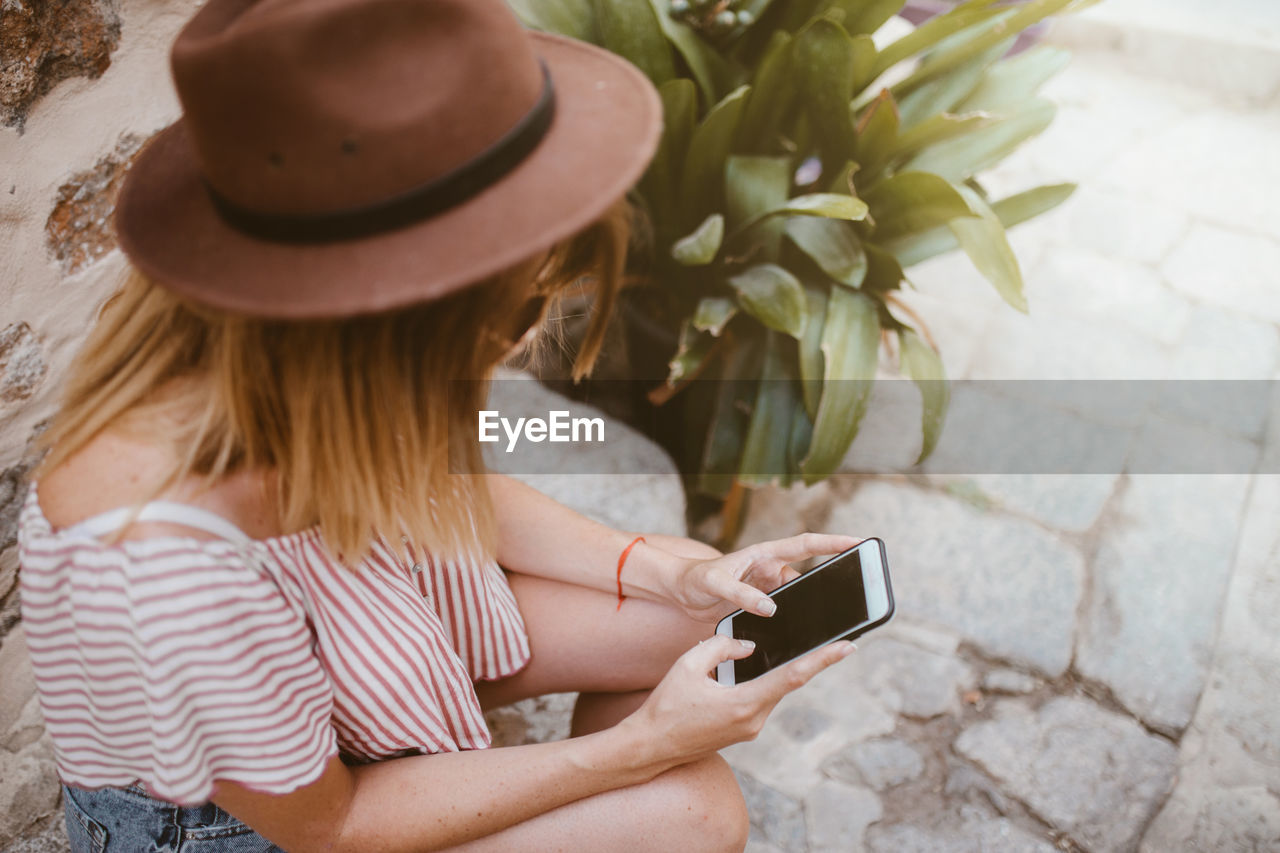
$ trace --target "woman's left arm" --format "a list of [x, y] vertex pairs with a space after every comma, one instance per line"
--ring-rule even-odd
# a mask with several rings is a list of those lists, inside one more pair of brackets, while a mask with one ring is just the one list
[[693, 617], [711, 621], [739, 607], [770, 616], [774, 608], [764, 593], [796, 575], [787, 563], [821, 554], [836, 553], [857, 543], [856, 537], [809, 534], [760, 544], [725, 555], [706, 545], [686, 538], [639, 532], [623, 532], [593, 521], [520, 482], [501, 475], [487, 477], [498, 524], [497, 561], [509, 571], [559, 580], [612, 593], [617, 592], [617, 566], [622, 553], [639, 535], [645, 538], [630, 550], [621, 575], [622, 595], [676, 604]]
[[713, 559], [721, 555], [716, 549], [691, 539], [643, 532], [619, 531], [586, 517], [518, 480], [502, 475], [487, 476], [498, 526], [497, 560], [506, 570], [568, 582], [612, 593], [616, 591], [616, 567], [622, 552], [640, 535], [646, 541], [636, 544], [628, 554], [623, 573], [623, 595], [657, 601], [668, 600], [670, 587], [677, 577], [699, 560]]

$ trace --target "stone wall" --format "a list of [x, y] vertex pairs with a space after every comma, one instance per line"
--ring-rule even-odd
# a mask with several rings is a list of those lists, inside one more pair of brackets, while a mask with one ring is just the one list
[[120, 279], [124, 266], [110, 227], [114, 195], [132, 157], [150, 135], [173, 120], [179, 112], [169, 79], [167, 53], [175, 33], [199, 4], [193, 0], [0, 0], [0, 323], [0, 849], [58, 819], [58, 787], [49, 744], [42, 729], [18, 614], [16, 520], [25, 493], [34, 440], [56, 405], [59, 381], [102, 302]]

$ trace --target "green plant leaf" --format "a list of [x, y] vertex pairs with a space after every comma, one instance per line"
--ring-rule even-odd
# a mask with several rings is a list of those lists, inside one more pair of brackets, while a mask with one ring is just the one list
[[[755, 157], [735, 156], [729, 158], [725, 164], [725, 193], [728, 223], [735, 232], [744, 224], [754, 218], [786, 205], [792, 170], [789, 159], [784, 157]], [[753, 230], [752, 237], [759, 241], [760, 255], [767, 260], [777, 260], [781, 246], [783, 221], [775, 218], [771, 221], [764, 221]]]
[[816, 417], [822, 393], [824, 370], [824, 357], [821, 347], [829, 288], [825, 286], [809, 286], [805, 287], [808, 317], [805, 332], [799, 343], [799, 368], [804, 402], [810, 418]]
[[728, 283], [737, 292], [739, 304], [750, 314], [766, 326], [798, 338], [804, 333], [806, 322], [806, 297], [802, 285], [789, 271], [775, 264], [758, 264], [728, 279]]
[[791, 428], [795, 409], [801, 406], [794, 370], [789, 367], [779, 337], [772, 332], [766, 335], [760, 380], [740, 461], [739, 478], [746, 485], [759, 486], [775, 483], [785, 484], [791, 479], [787, 469]]
[[670, 361], [667, 384], [673, 387], [681, 381], [693, 375], [710, 352], [714, 341], [714, 337], [696, 330], [690, 321], [688, 319], [682, 324], [677, 351]]
[[936, 175], [920, 171], [905, 171], [881, 181], [866, 191], [865, 198], [869, 205], [876, 224], [875, 236], [877, 242], [885, 242], [947, 223], [956, 218], [974, 215], [965, 200], [951, 183]]
[[958, 111], [998, 111], [1031, 99], [1048, 80], [1066, 67], [1071, 57], [1070, 52], [1048, 45], [1042, 45], [1000, 61], [988, 68], [978, 86], [958, 107]]
[[778, 32], [775, 36], [756, 70], [737, 133], [737, 149], [743, 153], [767, 155], [776, 153], [777, 141], [786, 116], [795, 106], [791, 37], [784, 32]]
[[724, 497], [729, 491], [735, 478], [758, 382], [756, 378], [761, 370], [760, 354], [756, 346], [728, 346], [723, 360], [724, 366], [720, 380], [714, 383], [714, 400], [701, 456], [697, 488], [702, 493]]
[[676, 224], [679, 192], [683, 178], [684, 163], [696, 119], [697, 94], [694, 84], [686, 78], [672, 79], [658, 88], [663, 105], [664, 127], [658, 149], [641, 183], [640, 190], [650, 206], [654, 227], [666, 235]]
[[773, 209], [764, 211], [741, 225], [735, 234], [751, 228], [772, 217], [788, 216], [823, 217], [836, 220], [857, 221], [864, 219], [868, 212], [868, 206], [863, 200], [839, 193], [813, 193], [790, 198], [783, 204]]
[[[1065, 183], [1038, 187], [995, 202], [990, 206], [1003, 226], [1008, 229], [1048, 211], [1065, 201], [1075, 189], [1075, 184]], [[909, 267], [959, 247], [959, 243], [951, 229], [945, 225], [893, 241], [885, 246], [899, 261], [904, 267]]]
[[899, 333], [901, 367], [904, 373], [915, 382], [921, 395], [922, 407], [922, 450], [915, 464], [920, 464], [932, 453], [941, 434], [950, 400], [950, 389], [940, 357], [934, 349], [911, 330], [905, 329]]
[[1053, 102], [1038, 98], [1025, 103], [1015, 112], [999, 117], [986, 126], [965, 135], [927, 147], [903, 165], [903, 169], [930, 172], [954, 182], [960, 182], [1001, 161], [1027, 140], [1040, 133], [1049, 126], [1056, 112]]
[[992, 207], [1004, 228], [1011, 228], [1056, 207], [1070, 197], [1076, 188], [1075, 183], [1061, 183], [1050, 185], [1045, 185], [1022, 192], [993, 203]]
[[583, 41], [598, 43], [592, 0], [508, 0], [508, 5], [527, 27], [560, 34]]
[[864, 110], [858, 123], [856, 154], [860, 167], [859, 183], [866, 185], [873, 183], [888, 164], [897, 144], [900, 122], [896, 103], [888, 90], [884, 89]]
[[696, 223], [710, 212], [722, 206], [725, 196], [722, 190], [725, 177], [725, 163], [731, 152], [732, 143], [749, 90], [748, 86], [743, 86], [728, 95], [713, 107], [694, 131], [689, 145], [684, 171], [684, 178], [687, 215]]
[[988, 113], [976, 112], [958, 115], [945, 113], [931, 117], [917, 124], [899, 137], [893, 149], [890, 164], [896, 164], [909, 159], [920, 151], [933, 145], [962, 136], [995, 123], [998, 118]]
[[1023, 280], [1017, 259], [1008, 242], [1004, 227], [997, 216], [980, 196], [967, 186], [956, 187], [977, 217], [954, 218], [949, 224], [961, 247], [968, 255], [976, 268], [993, 284], [1000, 295], [1009, 305], [1022, 312], [1027, 311]]
[[869, 35], [880, 29], [889, 19], [900, 11], [905, 4], [905, 0], [842, 0], [837, 4], [846, 12], [842, 24], [851, 35]]
[[946, 75], [975, 56], [991, 48], [1011, 35], [1015, 35], [1053, 14], [1078, 10], [1088, 3], [1077, 0], [1028, 0], [1014, 8], [1005, 7], [996, 9], [999, 25], [978, 30], [972, 37], [960, 38], [929, 56], [909, 78], [894, 85], [895, 94], [901, 95], [932, 80]]
[[877, 78], [885, 71], [902, 61], [932, 48], [945, 38], [1001, 14], [1004, 10], [991, 7], [995, 0], [974, 0], [956, 7], [950, 11], [927, 20], [911, 32], [882, 49], [877, 56], [871, 70], [871, 79]]
[[898, 104], [903, 129], [909, 129], [932, 117], [952, 110], [974, 91], [981, 82], [988, 67], [1006, 53], [1013, 45], [1015, 38], [1011, 37], [978, 54], [967, 62], [954, 68], [949, 74], [934, 78], [904, 95]]
[[612, 52], [628, 60], [648, 76], [656, 87], [677, 76], [671, 48], [661, 29], [649, 0], [591, 0], [601, 45]]
[[705, 265], [711, 263], [718, 252], [724, 236], [724, 218], [722, 214], [716, 213], [708, 217], [694, 232], [679, 240], [673, 246], [671, 252], [673, 258], [682, 265], [691, 266]]
[[849, 225], [837, 220], [808, 217], [797, 217], [786, 222], [786, 233], [793, 243], [812, 259], [823, 271], [842, 284], [856, 289], [861, 286], [867, 271], [867, 258], [860, 241]]
[[847, 32], [828, 18], [816, 18], [796, 35], [793, 45], [793, 59], [798, 89], [802, 94], [811, 126], [816, 133], [818, 145], [823, 154], [823, 164], [829, 168], [850, 159], [854, 151], [855, 133], [849, 106], [853, 94], [858, 61], [856, 54], [859, 50]]
[[669, 0], [649, 0], [655, 18], [664, 36], [681, 55], [702, 92], [706, 103], [715, 103], [716, 99], [715, 81], [718, 71], [715, 66], [724, 64], [722, 59], [687, 25], [672, 18], [669, 12]]
[[786, 475], [781, 485], [789, 485], [797, 479], [803, 459], [807, 454], [811, 443], [813, 428], [812, 420], [805, 405], [795, 404], [792, 408], [792, 420], [788, 445]]
[[865, 410], [876, 367], [880, 332], [876, 305], [860, 293], [837, 287], [830, 291], [820, 345], [824, 356], [824, 381], [809, 450], [801, 465], [805, 483], [811, 485], [834, 472], [844, 457], [857, 432]]
[[868, 267], [862, 290], [871, 293], [882, 293], [899, 287], [904, 278], [903, 269], [895, 257], [889, 252], [873, 244], [869, 244], [864, 247], [867, 255]]
[[728, 322], [737, 312], [737, 306], [733, 300], [727, 297], [704, 297], [699, 302], [692, 319], [692, 324], [695, 329], [707, 332], [714, 336], [718, 337]]

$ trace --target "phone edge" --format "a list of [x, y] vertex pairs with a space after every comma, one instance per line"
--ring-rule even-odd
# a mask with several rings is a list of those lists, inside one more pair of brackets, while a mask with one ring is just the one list
[[[736, 682], [734, 666], [734, 659], [719, 662], [716, 672], [718, 683], [724, 686], [735, 686]], [[740, 609], [724, 617], [717, 623], [715, 633], [716, 635], [732, 637], [732, 621], [734, 616], [745, 611]]]

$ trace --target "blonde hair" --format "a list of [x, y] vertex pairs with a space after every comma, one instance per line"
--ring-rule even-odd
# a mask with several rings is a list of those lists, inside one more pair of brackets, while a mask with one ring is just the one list
[[189, 303], [136, 272], [107, 304], [71, 370], [62, 407], [42, 440], [49, 452], [37, 476], [58, 467], [107, 428], [128, 423], [147, 432], [148, 439], [172, 442], [180, 461], [156, 493], [195, 474], [210, 484], [243, 471], [271, 471], [278, 477], [280, 525], [289, 531], [317, 525], [326, 544], [346, 565], [355, 566], [376, 537], [404, 537], [438, 557], [492, 555], [497, 530], [483, 472], [473, 419], [487, 396], [488, 379], [524, 329], [510, 326], [532, 299], [544, 298], [534, 323], [541, 325], [560, 297], [576, 285], [595, 284], [593, 316], [574, 363], [574, 379], [585, 377], [598, 356], [620, 284], [629, 230], [629, 208], [621, 202], [597, 223], [542, 255], [445, 298], [384, 313], [338, 319], [290, 321], [240, 316]]

